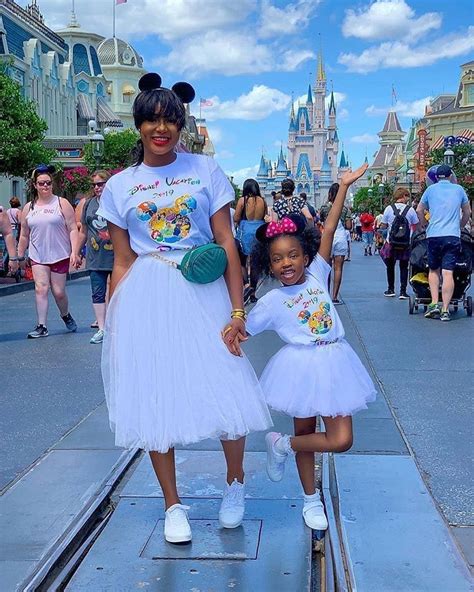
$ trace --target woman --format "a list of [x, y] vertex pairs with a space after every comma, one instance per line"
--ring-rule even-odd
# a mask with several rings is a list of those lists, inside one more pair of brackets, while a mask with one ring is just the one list
[[21, 203], [17, 197], [12, 197], [9, 201], [11, 207], [7, 211], [7, 215], [9, 219], [11, 226], [13, 235], [16, 243], [19, 239], [20, 229]]
[[37, 315], [37, 327], [26, 336], [30, 338], [46, 337], [49, 333], [46, 324], [48, 309], [48, 293], [50, 288], [68, 332], [77, 331], [77, 326], [69, 311], [69, 305], [66, 290], [66, 280], [70, 265], [75, 267], [78, 261], [76, 255], [77, 249], [78, 233], [72, 206], [67, 200], [53, 194], [53, 174], [55, 170], [53, 166], [39, 165], [32, 174], [32, 200], [23, 207], [21, 218], [21, 230], [18, 248], [18, 258], [24, 268], [25, 264], [25, 253], [27, 248], [32, 267], [33, 277], [35, 284], [35, 295]]
[[282, 181], [281, 188], [282, 198], [275, 201], [273, 207], [274, 210], [279, 220], [291, 214], [296, 214], [304, 216], [309, 224], [314, 224], [313, 218], [306, 204], [306, 200], [300, 196], [294, 196], [295, 185], [292, 179], [288, 178]]
[[90, 276], [93, 306], [96, 317], [98, 330], [90, 340], [90, 344], [99, 344], [103, 342], [106, 308], [106, 302], [107, 282], [112, 272], [114, 259], [113, 248], [107, 226], [107, 221], [96, 213], [100, 206], [100, 198], [105, 185], [111, 176], [106, 170], [97, 170], [92, 175], [93, 196], [85, 202], [82, 208], [79, 237], [76, 254], [77, 260], [81, 260], [81, 251], [87, 242], [86, 257], [86, 269], [90, 271]]
[[[258, 279], [258, 275], [255, 274], [250, 255], [252, 249], [255, 241], [255, 234], [257, 230], [265, 221], [265, 217], [268, 212], [267, 204], [261, 195], [259, 184], [253, 179], [246, 179], [243, 185], [242, 197], [238, 200], [234, 217], [234, 222], [238, 228], [237, 233], [237, 239], [240, 245], [242, 270], [245, 284], [250, 277], [250, 281], [244, 292], [244, 300], [249, 300], [254, 303], [258, 300], [255, 295]], [[247, 272], [249, 267], [250, 273]]]
[[[245, 314], [243, 310], [243, 289], [239, 258], [231, 228], [229, 205], [234, 200], [234, 192], [227, 178], [215, 161], [205, 156], [175, 151], [186, 116], [184, 104], [192, 101], [195, 91], [186, 83], [176, 83], [172, 89], [162, 88], [160, 75], [148, 73], [139, 80], [140, 91], [133, 104], [134, 123], [140, 134], [135, 164], [112, 177], [104, 189], [98, 214], [107, 219], [114, 250], [114, 264], [110, 287], [111, 297], [107, 314], [102, 361], [103, 377], [111, 424], [117, 445], [129, 448], [139, 447], [148, 451], [165, 499], [164, 537], [170, 543], [190, 542], [192, 536], [185, 506], [181, 505], [176, 484], [174, 446], [212, 438], [221, 438], [227, 465], [227, 483], [219, 515], [221, 526], [233, 529], [241, 524], [244, 512], [243, 459], [246, 433], [266, 429], [271, 420], [253, 369], [241, 352], [239, 344], [245, 335]], [[208, 284], [191, 283], [176, 268], [188, 249], [214, 241], [225, 249], [228, 262], [224, 276]]]
[[[333, 278], [332, 301], [335, 304], [340, 304], [339, 295], [340, 288], [342, 281], [343, 265], [348, 252], [347, 240], [345, 230], [351, 230], [351, 221], [350, 210], [345, 206], [343, 206], [342, 213], [340, 217], [338, 225], [335, 232], [332, 250], [332, 262]], [[339, 183], [333, 183], [329, 189], [328, 194], [328, 202], [321, 207], [320, 214], [321, 221], [324, 223], [333, 204], [339, 188]]]

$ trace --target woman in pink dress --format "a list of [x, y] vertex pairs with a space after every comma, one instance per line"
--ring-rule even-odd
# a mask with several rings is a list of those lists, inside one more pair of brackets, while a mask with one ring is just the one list
[[73, 209], [70, 203], [65, 199], [54, 195], [52, 190], [54, 167], [40, 164], [34, 171], [32, 177], [32, 200], [23, 207], [21, 219], [21, 231], [18, 249], [18, 259], [24, 267], [25, 261], [25, 253], [27, 248], [32, 267], [35, 290], [37, 317], [37, 327], [27, 335], [29, 339], [49, 336], [46, 324], [48, 309], [48, 293], [50, 288], [68, 332], [77, 331], [77, 326], [69, 311], [68, 297], [65, 289], [67, 276], [70, 265], [75, 266], [77, 262], [76, 251], [78, 232]]

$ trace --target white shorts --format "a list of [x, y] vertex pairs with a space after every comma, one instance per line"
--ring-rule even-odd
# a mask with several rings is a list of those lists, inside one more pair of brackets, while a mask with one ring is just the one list
[[348, 252], [348, 245], [346, 239], [342, 240], [338, 238], [338, 240], [333, 241], [332, 252], [332, 256], [347, 256]]

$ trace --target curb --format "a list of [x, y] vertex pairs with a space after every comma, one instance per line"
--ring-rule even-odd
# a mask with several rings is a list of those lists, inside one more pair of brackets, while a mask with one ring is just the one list
[[[0, 297], [32, 290], [34, 289], [34, 281], [27, 281], [25, 282], [21, 282], [17, 284], [12, 284], [0, 286]], [[82, 270], [75, 272], [67, 274], [67, 281], [70, 281], [83, 278], [89, 276], [89, 270]]]

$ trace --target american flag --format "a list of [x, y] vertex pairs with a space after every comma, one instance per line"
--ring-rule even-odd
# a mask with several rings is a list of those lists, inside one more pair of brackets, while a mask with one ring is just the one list
[[210, 100], [205, 98], [200, 98], [200, 105], [203, 106], [212, 106], [213, 104], [214, 103]]
[[124, 4], [128, 1], [126, 0], [116, 0], [116, 5]]

